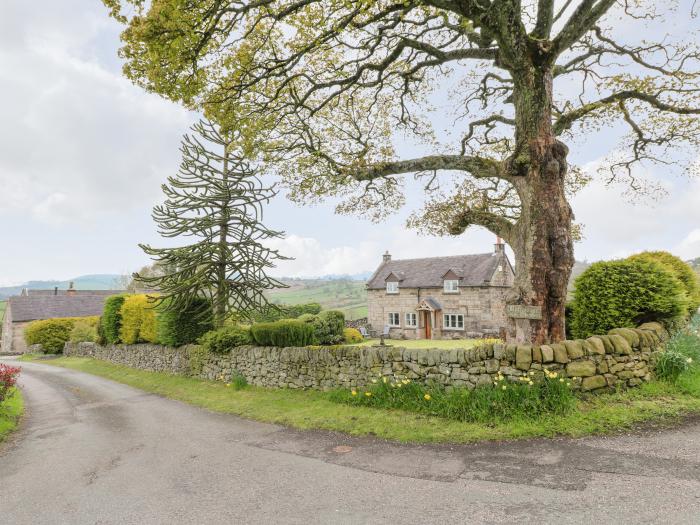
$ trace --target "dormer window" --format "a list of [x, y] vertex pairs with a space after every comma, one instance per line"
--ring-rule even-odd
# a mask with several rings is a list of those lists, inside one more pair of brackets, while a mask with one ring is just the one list
[[444, 293], [458, 293], [459, 291], [459, 280], [455, 279], [445, 279], [444, 282]]
[[386, 282], [386, 293], [389, 294], [398, 294], [399, 292], [399, 283], [396, 281], [390, 281]]

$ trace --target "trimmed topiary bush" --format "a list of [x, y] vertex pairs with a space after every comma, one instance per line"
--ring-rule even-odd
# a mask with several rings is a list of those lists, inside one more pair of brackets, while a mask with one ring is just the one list
[[99, 318], [95, 317], [87, 317], [85, 318], [59, 318], [34, 321], [28, 324], [24, 331], [24, 338], [27, 345], [40, 344], [46, 353], [61, 353], [66, 342], [70, 340], [71, 334], [76, 322], [79, 321], [95, 328]]
[[322, 345], [332, 345], [342, 343], [344, 339], [345, 319], [343, 312], [335, 310], [331, 310], [322, 312], [316, 316], [312, 323], [314, 330], [315, 343]]
[[594, 263], [576, 279], [571, 319], [571, 333], [576, 338], [584, 338], [597, 334], [604, 334], [612, 328], [625, 327], [635, 327], [641, 323], [652, 321], [661, 322], [669, 326], [685, 315], [688, 307], [687, 298], [682, 285], [665, 267], [655, 262], [640, 260], [617, 260]]
[[121, 316], [121, 308], [128, 294], [119, 294], [107, 298], [104, 305], [103, 314], [101, 318], [102, 330], [104, 337], [104, 341], [108, 344], [116, 344], [120, 342]]
[[153, 343], [158, 343], [156, 319], [156, 306], [154, 303], [154, 296], [150, 296], [146, 294], [139, 294], [137, 295], [130, 295], [125, 298], [120, 311], [121, 319], [121, 325], [119, 333], [120, 340], [125, 344], [134, 344], [142, 342]]
[[349, 327], [344, 329], [344, 342], [350, 344], [362, 342], [363, 338], [360, 332], [355, 328]]
[[213, 329], [213, 320], [211, 304], [206, 298], [198, 298], [190, 303], [185, 310], [179, 311], [169, 308], [169, 301], [165, 300], [158, 308], [157, 321], [157, 329], [158, 339], [161, 344], [175, 347], [194, 343], [204, 334]]
[[253, 343], [250, 328], [251, 327], [239, 325], [230, 325], [217, 330], [209, 331], [200, 338], [199, 343], [210, 352], [219, 353], [225, 353], [236, 347]]
[[262, 311], [252, 313], [251, 318], [257, 322], [273, 322], [284, 319], [295, 319], [305, 315], [317, 315], [321, 310], [321, 305], [318, 303], [304, 303], [306, 304], [286, 305], [288, 304], [269, 305]]
[[688, 301], [688, 310], [691, 315], [697, 312], [700, 305], [700, 284], [697, 276], [691, 266], [686, 263], [681, 259], [668, 252], [662, 251], [648, 251], [630, 256], [627, 260], [638, 260], [656, 262], [662, 265], [670, 271], [681, 283], [687, 295]]
[[314, 343], [314, 328], [312, 324], [297, 320], [282, 320], [270, 323], [257, 323], [251, 326], [251, 334], [256, 344], [263, 346], [292, 347], [306, 346]]

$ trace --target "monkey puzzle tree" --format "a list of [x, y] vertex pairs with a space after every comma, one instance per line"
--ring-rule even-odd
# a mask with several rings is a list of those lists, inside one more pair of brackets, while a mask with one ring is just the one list
[[[505, 239], [515, 252], [516, 278], [510, 303], [539, 307], [542, 319], [516, 322], [509, 335], [536, 342], [564, 338], [564, 306], [568, 278], [574, 261], [572, 242], [573, 216], [566, 190], [577, 182], [577, 172], [568, 166], [565, 140], [618, 123], [629, 130], [609, 160], [609, 176], [637, 185], [636, 163], [682, 163], [700, 140], [700, 82], [698, 52], [691, 35], [669, 36], [656, 42], [630, 41], [646, 31], [622, 25], [647, 24], [657, 28], [664, 20], [641, 0], [209, 0], [184, 2], [176, 0], [103, 0], [125, 26], [122, 51], [127, 76], [144, 87], [204, 112], [224, 126], [243, 123], [249, 146], [254, 141], [268, 169], [283, 177], [298, 201], [326, 195], [345, 197], [338, 209], [342, 212], [361, 212], [378, 218], [402, 205], [407, 174], [425, 186], [426, 206], [411, 217], [410, 224], [435, 232], [457, 235], [473, 224], [484, 227]], [[432, 124], [438, 102], [441, 109], [451, 104], [454, 126], [437, 139]], [[413, 136], [422, 155], [403, 159], [397, 153], [393, 139]]]
[[[275, 195], [274, 189], [263, 187], [261, 180], [237, 151], [236, 132], [222, 133], [210, 122], [201, 121], [192, 127], [195, 136], [184, 135], [181, 147], [182, 160], [178, 174], [161, 187], [167, 199], [165, 203], [154, 207], [153, 216], [161, 235], [167, 238], [193, 237], [196, 242], [183, 246], [162, 248], [140, 245], [145, 252], [154, 258], [159, 271], [134, 275], [135, 281], [156, 288], [160, 293], [159, 300], [169, 308], [184, 310], [199, 297], [206, 296], [212, 300], [214, 323], [220, 328], [232, 313], [244, 317], [268, 304], [263, 292], [269, 289], [286, 285], [266, 275], [266, 270], [274, 265], [274, 260], [285, 259], [277, 251], [264, 247], [263, 240], [282, 236], [281, 232], [270, 230], [261, 223], [262, 205]], [[219, 153], [212, 151], [217, 146]]]

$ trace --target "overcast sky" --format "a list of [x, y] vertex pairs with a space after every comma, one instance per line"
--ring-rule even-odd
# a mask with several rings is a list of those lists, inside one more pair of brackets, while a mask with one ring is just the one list
[[[150, 207], [160, 200], [160, 183], [177, 169], [179, 138], [196, 116], [156, 96], [145, 93], [122, 77], [117, 53], [119, 29], [98, 0], [3, 0], [0, 5], [0, 97], [3, 107], [0, 128], [0, 286], [36, 279], [66, 279], [88, 273], [127, 273], [149, 262], [136, 243], [160, 244], [150, 218]], [[353, 218], [333, 215], [333, 205], [299, 208], [280, 197], [267, 209], [267, 225], [286, 230], [288, 238], [275, 244], [286, 254], [296, 258], [278, 267], [278, 275], [297, 276], [356, 273], [374, 269], [386, 249], [396, 257], [414, 257], [490, 251], [495, 238], [488, 231], [475, 229], [457, 238], [443, 239], [418, 236], [403, 226], [410, 207], [379, 225]], [[594, 182], [572, 200], [577, 222], [585, 224], [585, 239], [576, 245], [576, 258], [591, 260], [619, 257], [645, 249], [664, 249], [686, 258], [700, 256], [700, 181], [679, 180], [653, 170], [647, 176], [664, 184], [670, 195], [653, 206], [648, 202], [630, 203], [621, 196], [622, 189]], [[610, 136], [603, 131], [572, 148], [570, 160], [592, 171], [610, 146]], [[698, 25], [698, 19], [674, 22], [676, 32]]]

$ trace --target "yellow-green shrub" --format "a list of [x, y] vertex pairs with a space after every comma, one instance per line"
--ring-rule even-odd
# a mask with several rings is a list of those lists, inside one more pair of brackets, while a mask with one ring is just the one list
[[119, 333], [121, 342], [125, 344], [135, 344], [141, 342], [157, 343], [157, 325], [155, 305], [153, 301], [154, 296], [145, 294], [139, 294], [137, 295], [130, 295], [125, 298], [120, 310], [121, 320], [121, 325]]
[[344, 339], [345, 343], [355, 343], [362, 342], [363, 338], [360, 332], [355, 328], [349, 327], [344, 329], [343, 333], [344, 335]]
[[69, 341], [71, 333], [77, 321], [96, 328], [99, 317], [90, 317], [78, 318], [74, 317], [72, 318], [58, 318], [34, 321], [28, 324], [24, 331], [24, 338], [27, 345], [40, 344], [45, 352], [50, 353], [58, 353], [62, 352], [65, 343]]

